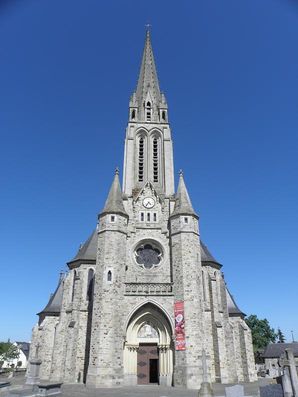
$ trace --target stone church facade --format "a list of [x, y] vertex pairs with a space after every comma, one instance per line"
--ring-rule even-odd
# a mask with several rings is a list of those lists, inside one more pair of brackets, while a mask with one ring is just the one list
[[89, 238], [80, 248], [76, 256], [68, 264], [69, 272], [61, 276], [56, 290], [45, 307], [39, 314], [39, 323], [33, 328], [31, 358], [41, 358], [40, 375], [42, 379], [57, 380], [70, 383], [83, 382], [90, 386], [103, 387], [157, 383], [170, 386], [177, 385], [197, 389], [203, 380], [203, 356], [206, 357], [207, 376], [209, 381], [226, 383], [256, 380], [251, 334], [236, 303], [228, 290], [221, 271], [221, 265], [211, 254], [200, 238], [199, 217], [193, 208], [181, 171], [177, 192], [174, 185], [173, 148], [166, 98], [160, 90], [151, 44], [150, 33], [147, 32], [138, 82], [129, 104], [129, 119], [126, 131], [122, 190], [117, 169], [104, 207], [98, 218], [98, 225]]

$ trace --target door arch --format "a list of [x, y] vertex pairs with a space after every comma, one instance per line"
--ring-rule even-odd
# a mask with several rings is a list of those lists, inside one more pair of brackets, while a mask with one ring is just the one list
[[173, 365], [172, 326], [165, 312], [159, 307], [151, 303], [145, 303], [131, 314], [127, 322], [126, 335], [124, 347], [124, 373], [127, 384], [149, 383], [155, 380], [154, 370], [158, 372], [156, 378], [159, 384], [170, 386], [172, 385]]

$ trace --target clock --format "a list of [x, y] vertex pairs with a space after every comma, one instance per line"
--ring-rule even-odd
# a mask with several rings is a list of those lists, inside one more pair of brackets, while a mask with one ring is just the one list
[[143, 200], [143, 205], [144, 207], [149, 209], [153, 207], [154, 207], [155, 203], [155, 200], [151, 197], [145, 197]]

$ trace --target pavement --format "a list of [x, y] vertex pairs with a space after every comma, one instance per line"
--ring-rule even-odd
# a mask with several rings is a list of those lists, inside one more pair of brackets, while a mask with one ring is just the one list
[[[64, 384], [62, 387], [61, 397], [198, 397], [198, 390], [190, 390], [179, 387], [164, 387], [157, 385], [140, 385], [132, 387], [127, 387], [96, 389], [87, 387], [81, 384]], [[27, 392], [33, 388], [29, 386], [25, 386], [25, 377], [19, 375], [8, 380], [11, 382], [10, 392], [12, 395], [14, 391], [20, 392], [22, 390]], [[257, 396], [257, 390], [260, 385], [268, 384], [270, 382], [263, 379], [262, 381], [246, 384], [244, 384], [245, 396]], [[225, 385], [221, 384], [213, 384], [212, 386], [215, 397], [225, 396]], [[1, 377], [0, 382], [5, 380]], [[2, 397], [1, 392], [0, 395]]]

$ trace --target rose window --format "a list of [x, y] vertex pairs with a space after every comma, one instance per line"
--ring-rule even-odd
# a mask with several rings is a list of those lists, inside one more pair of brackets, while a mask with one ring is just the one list
[[160, 248], [156, 245], [151, 242], [147, 242], [137, 247], [135, 253], [135, 257], [137, 264], [141, 266], [146, 269], [150, 269], [159, 265], [161, 261], [162, 257], [162, 252]]

